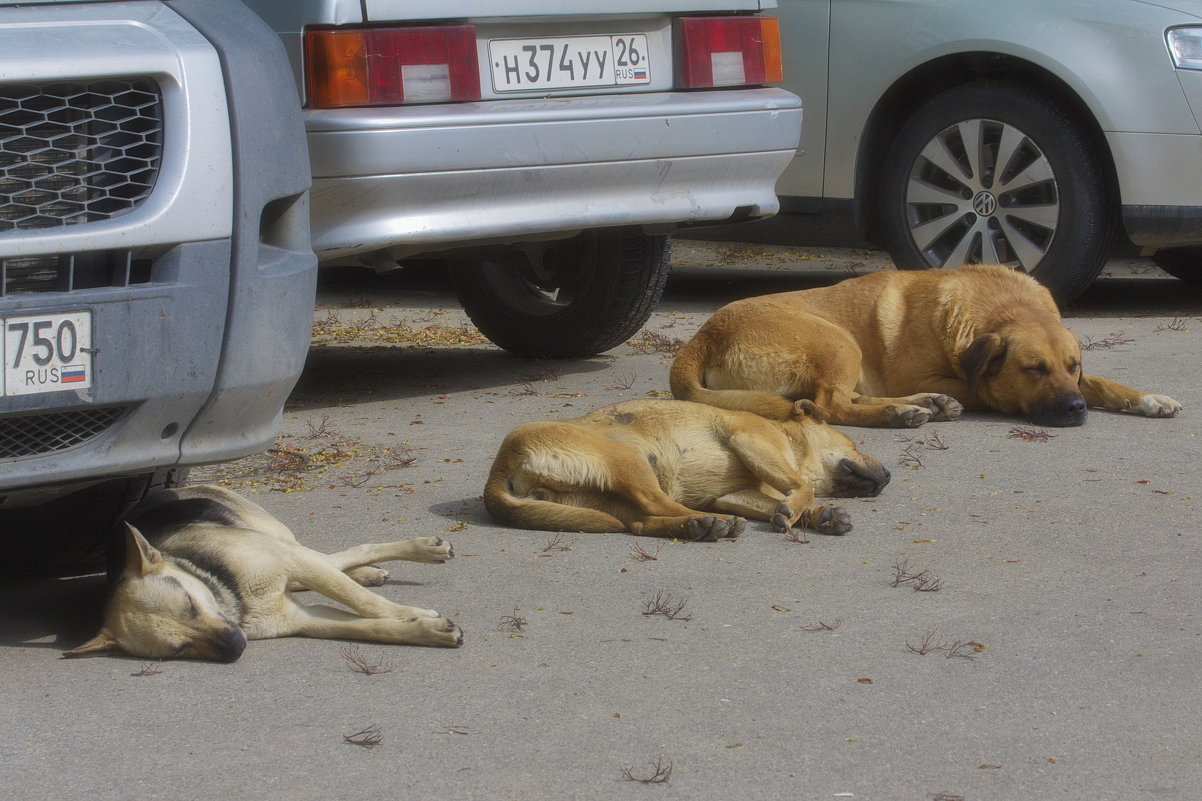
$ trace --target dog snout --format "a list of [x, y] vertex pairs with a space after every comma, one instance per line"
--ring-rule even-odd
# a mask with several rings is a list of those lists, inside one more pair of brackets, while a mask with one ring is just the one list
[[212, 643], [214, 659], [222, 662], [231, 663], [238, 660], [247, 645], [247, 640], [244, 632], [240, 627], [232, 626], [216, 638]]
[[1084, 397], [1078, 394], [1067, 394], [1060, 396], [1045, 404], [1033, 408], [1028, 415], [1034, 424], [1058, 427], [1082, 426], [1086, 421], [1088, 412]]
[[843, 497], [876, 497], [888, 483], [891, 477], [890, 473], [885, 467], [875, 460], [861, 463], [848, 459], [842, 459], [841, 466], [844, 473], [844, 488], [846, 493]]

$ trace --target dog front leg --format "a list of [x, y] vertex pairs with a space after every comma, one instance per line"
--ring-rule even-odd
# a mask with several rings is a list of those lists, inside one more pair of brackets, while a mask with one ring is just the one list
[[445, 647], [459, 647], [463, 642], [463, 633], [456, 624], [444, 617], [416, 617], [408, 619], [366, 618], [335, 608], [322, 605], [306, 606], [294, 603], [288, 617], [290, 635], [329, 639], [342, 639], [373, 642]]
[[1087, 406], [1106, 410], [1131, 412], [1149, 417], [1173, 417], [1182, 409], [1182, 405], [1170, 397], [1148, 393], [1102, 378], [1083, 374], [1079, 381], [1079, 386], [1086, 402]]

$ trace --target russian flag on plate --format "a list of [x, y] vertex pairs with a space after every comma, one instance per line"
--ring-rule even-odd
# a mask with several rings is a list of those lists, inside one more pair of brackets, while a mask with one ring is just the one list
[[60, 379], [61, 383], [71, 383], [82, 382], [86, 380], [86, 369], [84, 365], [70, 365], [62, 368], [60, 372]]

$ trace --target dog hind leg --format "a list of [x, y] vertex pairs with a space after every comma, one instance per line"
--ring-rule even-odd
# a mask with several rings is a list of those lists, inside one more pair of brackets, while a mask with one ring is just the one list
[[325, 554], [300, 546], [299, 551], [289, 552], [289, 579], [308, 589], [315, 591], [349, 607], [363, 617], [384, 619], [435, 618], [440, 615], [433, 610], [396, 604], [369, 591], [345, 573], [330, 564]]

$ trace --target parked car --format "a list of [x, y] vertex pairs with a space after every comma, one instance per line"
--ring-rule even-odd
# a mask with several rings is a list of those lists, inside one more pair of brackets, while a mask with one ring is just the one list
[[1172, 275], [1197, 283], [1202, 279], [1202, 4], [1198, 0], [1070, 2], [1066, 0], [780, 0], [785, 86], [802, 97], [807, 118], [798, 154], [778, 184], [783, 214], [764, 230], [732, 230], [731, 236], [832, 244], [873, 243], [887, 250], [900, 268], [952, 267], [965, 262], [1000, 262], [1032, 273], [1065, 302], [1075, 297], [1095, 279], [1114, 243], [1134, 243]]
[[796, 96], [766, 85], [780, 78], [776, 20], [761, 15], [765, 0], [532, 0], [508, 5], [471, 0], [249, 0], [249, 4], [280, 34], [303, 93], [313, 180], [312, 239], [322, 265], [359, 265], [387, 271], [414, 259], [446, 259], [459, 299], [480, 330], [495, 343], [519, 355], [549, 357], [588, 356], [620, 344], [643, 326], [667, 276], [666, 236], [685, 226], [765, 218], [778, 210], [774, 182], [794, 154], [802, 113]]
[[106, 529], [151, 487], [177, 482], [188, 466], [226, 460], [263, 450], [274, 441], [284, 401], [299, 375], [310, 339], [317, 265], [309, 243], [305, 141], [290, 70], [277, 37], [255, 16], [234, 0], [134, 0], [126, 2], [0, 2], [0, 437], [0, 569], [19, 569], [30, 561], [71, 565], [87, 554], [103, 554]]

